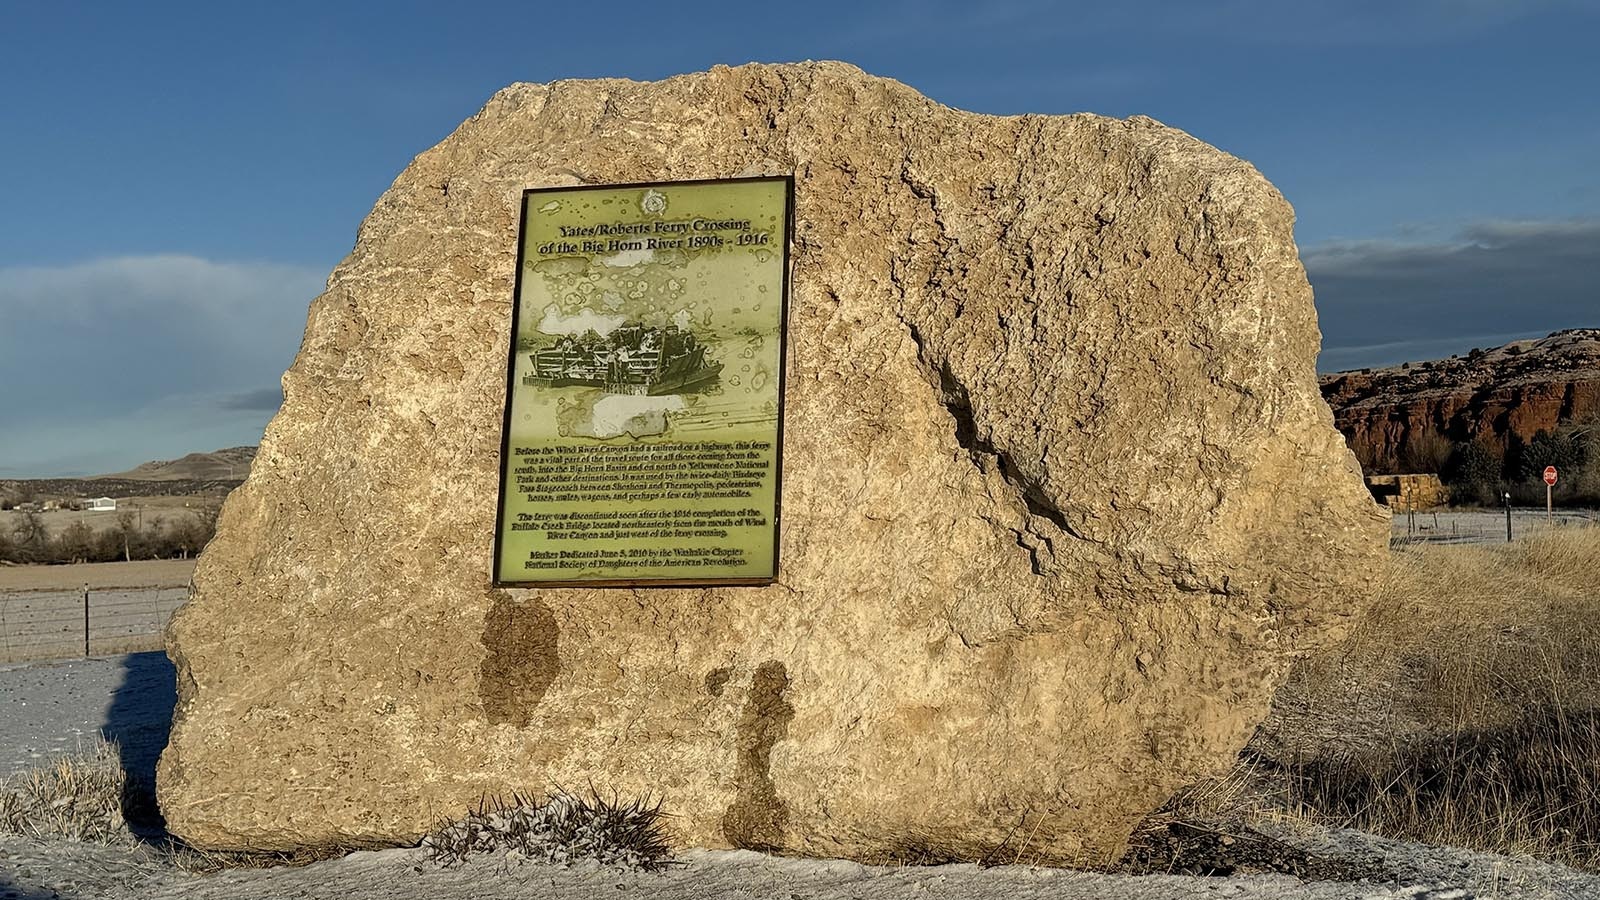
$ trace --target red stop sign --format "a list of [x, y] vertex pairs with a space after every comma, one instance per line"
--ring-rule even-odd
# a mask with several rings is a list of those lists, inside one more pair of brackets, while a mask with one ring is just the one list
[[1557, 469], [1553, 466], [1547, 466], [1543, 472], [1543, 481], [1548, 485], [1554, 486], [1557, 482]]

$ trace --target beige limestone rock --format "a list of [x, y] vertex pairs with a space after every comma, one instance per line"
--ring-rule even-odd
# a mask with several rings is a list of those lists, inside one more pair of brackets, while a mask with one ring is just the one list
[[[310, 312], [305, 338], [247, 483], [232, 495], [169, 637], [181, 698], [160, 773], [160, 802], [173, 832], [203, 847], [269, 847], [409, 839], [488, 794], [562, 786], [663, 794], [676, 842], [871, 858], [978, 858], [1002, 844], [1019, 858], [1088, 862], [1115, 858], [1135, 822], [1182, 784], [1228, 763], [1262, 715], [1291, 655], [1326, 641], [1364, 600], [1388, 531], [1319, 395], [1313, 366], [1320, 339], [1285, 200], [1249, 165], [1147, 118], [970, 115], [838, 62], [729, 67], [648, 84], [613, 79], [513, 85], [405, 170], [381, 198]], [[780, 584], [763, 589], [495, 590], [489, 585], [499, 439], [519, 199], [525, 187], [786, 173], [797, 175]]]

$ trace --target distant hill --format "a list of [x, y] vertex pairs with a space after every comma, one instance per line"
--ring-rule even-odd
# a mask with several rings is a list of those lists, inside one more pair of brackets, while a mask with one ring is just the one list
[[27, 501], [66, 500], [105, 496], [115, 498], [154, 496], [224, 496], [245, 480], [256, 451], [256, 447], [233, 447], [209, 453], [190, 454], [178, 460], [148, 462], [128, 472], [82, 478], [0, 479], [0, 505]]
[[1482, 441], [1505, 450], [1514, 440], [1529, 442], [1535, 434], [1600, 416], [1600, 329], [1572, 329], [1540, 339], [1516, 341], [1497, 348], [1475, 349], [1463, 356], [1324, 375], [1321, 379], [1322, 394], [1334, 412], [1336, 423], [1367, 472], [1436, 471], [1437, 459], [1454, 444]]
[[106, 479], [142, 481], [242, 481], [246, 476], [257, 449], [254, 445], [222, 449], [208, 453], [192, 453], [176, 460], [154, 461], [144, 463], [126, 472], [97, 476], [93, 480]]

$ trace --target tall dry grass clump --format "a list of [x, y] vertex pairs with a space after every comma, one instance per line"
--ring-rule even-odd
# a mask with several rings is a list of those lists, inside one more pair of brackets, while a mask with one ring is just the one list
[[120, 760], [117, 744], [96, 738], [95, 743], [81, 751], [56, 758], [49, 764], [0, 781], [0, 832], [33, 837], [61, 837], [95, 843], [125, 843], [134, 840], [124, 817], [124, 805], [131, 786]]
[[1273, 712], [1247, 753], [1281, 808], [1319, 821], [1401, 838], [1545, 858], [1592, 869], [1600, 868], [1600, 528], [1548, 530], [1506, 546], [1416, 548], [1396, 553], [1374, 608], [1342, 647], [1301, 663], [1275, 701]]

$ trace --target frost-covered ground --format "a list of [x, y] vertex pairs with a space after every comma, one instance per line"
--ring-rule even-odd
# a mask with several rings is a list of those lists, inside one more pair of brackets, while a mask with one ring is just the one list
[[148, 852], [0, 839], [0, 852], [12, 872], [8, 895], [6, 876], [0, 874], [0, 898], [101, 897], [212, 900], [266, 900], [278, 898], [328, 898], [332, 900], [545, 900], [604, 897], [662, 900], [932, 900], [937, 897], [982, 900], [1162, 900], [1184, 898], [1237, 898], [1241, 900], [1397, 900], [1411, 898], [1588, 898], [1600, 897], [1600, 880], [1563, 869], [1483, 855], [1396, 845], [1378, 847], [1408, 873], [1393, 882], [1303, 882], [1284, 875], [1205, 877], [1155, 875], [1125, 876], [1011, 866], [982, 868], [972, 865], [884, 868], [846, 862], [775, 858], [745, 851], [688, 851], [665, 873], [616, 872], [588, 864], [566, 868], [489, 859], [453, 869], [438, 868], [419, 850], [364, 852], [299, 868], [243, 869], [189, 876], [156, 861]]
[[[867, 867], [848, 862], [786, 859], [746, 852], [690, 851], [664, 873], [617, 872], [590, 865], [564, 868], [494, 858], [452, 869], [441, 869], [417, 849], [364, 852], [299, 868], [238, 869], [203, 875], [185, 874], [148, 846], [108, 847], [0, 836], [0, 900], [107, 897], [248, 900], [272, 898], [336, 898], [340, 900], [472, 900], [601, 897], [694, 900], [729, 898], [812, 900], [970, 898], [974, 900], [1220, 898], [1275, 900], [1443, 898], [1600, 898], [1600, 877], [1531, 861], [1388, 841], [1359, 833], [1302, 829], [1285, 829], [1276, 837], [1314, 853], [1375, 864], [1388, 874], [1365, 882], [1311, 881], [1269, 874], [1205, 877], [1155, 875], [1125, 876], [1011, 866]], [[101, 732], [124, 742], [126, 766], [149, 772], [164, 740], [173, 699], [173, 672], [160, 653], [0, 668], [0, 774], [24, 770]]]
[[0, 778], [38, 766], [53, 757], [87, 747], [101, 735], [118, 742], [122, 746], [124, 768], [153, 777], [155, 763], [166, 742], [175, 696], [175, 670], [162, 652], [146, 652], [120, 656], [0, 665]]

